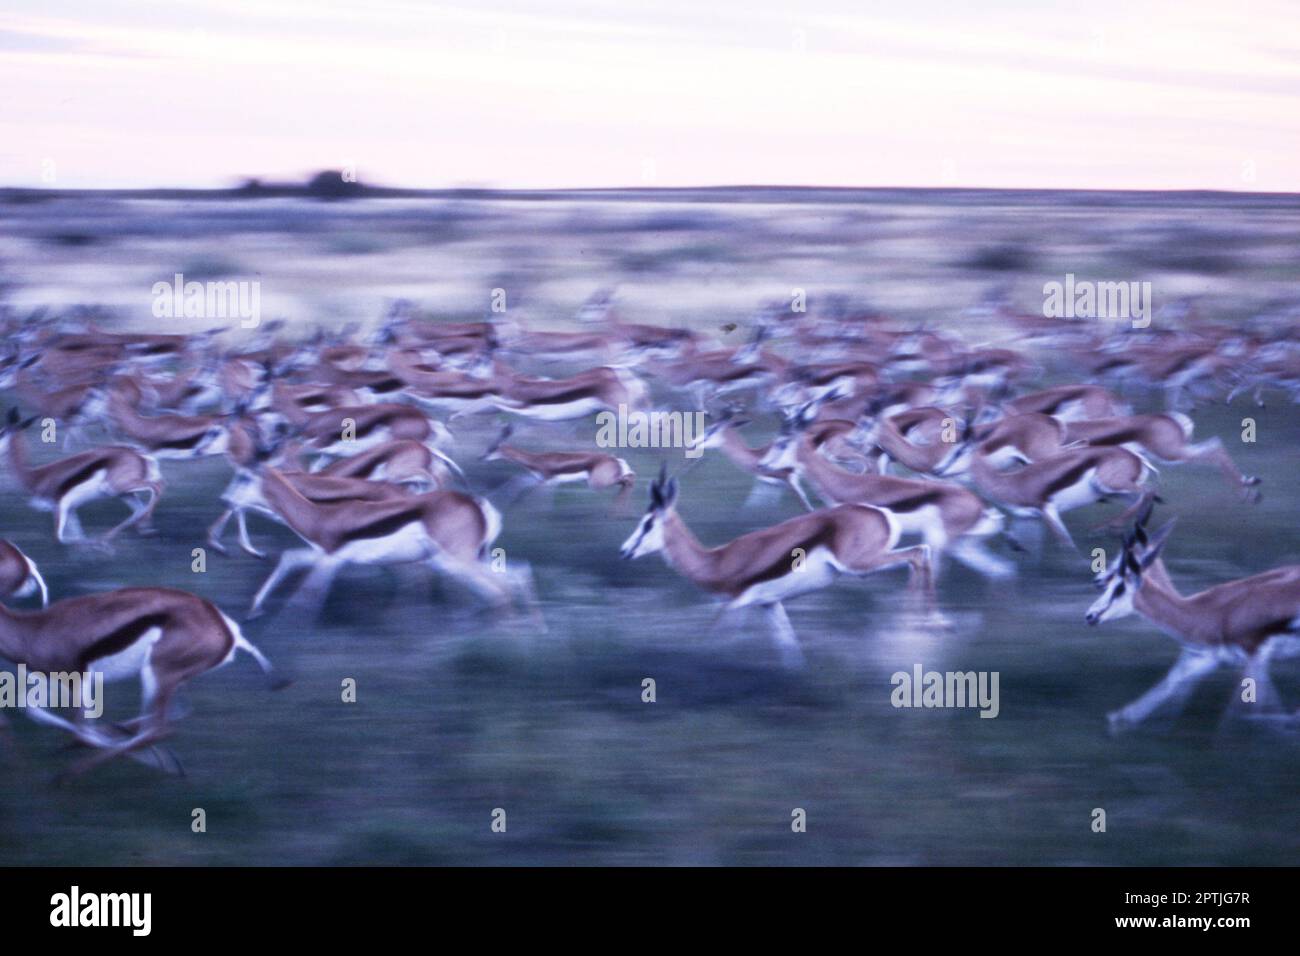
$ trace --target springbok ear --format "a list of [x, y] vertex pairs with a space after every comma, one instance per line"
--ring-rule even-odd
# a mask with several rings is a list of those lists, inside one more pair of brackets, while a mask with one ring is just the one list
[[1136, 527], [1140, 529], [1144, 529], [1152, 513], [1156, 499], [1153, 497], [1147, 497], [1146, 501], [1139, 513], [1136, 520]]
[[817, 402], [808, 402], [801, 407], [797, 412], [794, 420], [797, 427], [803, 428], [809, 426], [815, 419]]
[[1176, 516], [1167, 522], [1151, 537], [1150, 542], [1140, 559], [1140, 567], [1144, 569], [1150, 566], [1159, 556], [1177, 521]]
[[650, 494], [652, 509], [656, 510], [664, 506], [665, 502], [664, 492], [666, 481], [667, 467], [666, 462], [662, 463], [658, 476], [652, 480], [650, 487]]
[[675, 503], [678, 492], [678, 486], [676, 477], [668, 481], [663, 497], [665, 507], [670, 507]]

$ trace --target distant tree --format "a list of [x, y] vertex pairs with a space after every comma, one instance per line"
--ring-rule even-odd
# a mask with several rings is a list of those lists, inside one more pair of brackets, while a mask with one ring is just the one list
[[306, 187], [308, 194], [316, 198], [329, 199], [338, 199], [359, 196], [363, 188], [359, 182], [345, 180], [343, 172], [336, 170], [326, 170], [317, 173], [309, 180]]

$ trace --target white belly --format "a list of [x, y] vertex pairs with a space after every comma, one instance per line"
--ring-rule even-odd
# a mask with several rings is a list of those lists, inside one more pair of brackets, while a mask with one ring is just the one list
[[793, 569], [783, 577], [763, 582], [748, 589], [732, 602], [731, 607], [743, 607], [755, 604], [761, 605], [785, 600], [798, 595], [826, 587], [837, 577], [840, 569], [832, 554], [826, 548], [817, 548], [805, 557], [800, 571]]
[[893, 519], [900, 533], [913, 533], [921, 535], [927, 543], [938, 544], [947, 540], [947, 533], [940, 510], [932, 505], [927, 505], [913, 511], [902, 513], [883, 508]]
[[365, 564], [384, 564], [413, 562], [427, 559], [438, 550], [421, 522], [414, 521], [397, 531], [384, 537], [361, 539], [347, 544], [334, 553], [333, 557], [350, 562]]
[[126, 679], [139, 675], [149, 662], [149, 657], [153, 647], [162, 635], [162, 628], [150, 628], [128, 647], [112, 655], [92, 662], [87, 669], [92, 673], [102, 673], [105, 682], [109, 682]]
[[340, 438], [328, 446], [318, 449], [323, 454], [339, 457], [349, 457], [370, 449], [391, 439], [390, 430], [386, 427], [382, 427], [373, 430], [365, 436], [360, 436], [350, 440]]
[[1096, 473], [1096, 469], [1090, 469], [1074, 484], [1058, 492], [1051, 497], [1051, 502], [1061, 513], [1093, 503], [1097, 500], [1098, 494], [1093, 484]]
[[527, 404], [515, 405], [497, 405], [502, 410], [525, 417], [547, 421], [567, 420], [593, 414], [606, 408], [605, 403], [597, 398], [582, 398], [570, 402], [532, 406]]
[[64, 499], [69, 507], [75, 509], [90, 501], [113, 493], [109, 485], [106, 469], [95, 472], [87, 481], [74, 486], [67, 493]]

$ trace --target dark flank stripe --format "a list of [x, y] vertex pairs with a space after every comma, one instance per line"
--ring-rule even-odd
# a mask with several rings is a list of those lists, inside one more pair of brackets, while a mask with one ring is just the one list
[[1046, 489], [1046, 495], [1051, 496], [1075, 484], [1090, 470], [1096, 467], [1096, 461], [1090, 456], [1077, 463], [1052, 481]]
[[412, 508], [354, 529], [341, 536], [340, 544], [348, 543], [359, 540], [381, 538], [395, 533], [411, 523], [421, 520], [423, 513], [420, 508]]
[[[747, 578], [740, 589], [741, 592], [765, 582], [780, 579], [793, 572], [793, 547], [790, 553], [779, 553], [771, 564]], [[828, 523], [816, 533], [805, 539], [795, 546], [803, 550], [805, 557], [810, 557], [816, 548], [823, 546], [829, 547], [833, 528]]]
[[170, 617], [165, 611], [133, 619], [116, 630], [100, 639], [83, 651], [78, 664], [79, 671], [87, 671], [91, 662], [111, 656], [128, 648], [145, 633], [153, 628], [162, 627]]
[[1099, 441], [1111, 444], [1122, 444], [1140, 441], [1140, 431], [1136, 428], [1132, 428], [1105, 434], [1092, 439], [1092, 441]]
[[938, 491], [921, 491], [909, 497], [899, 499], [895, 501], [881, 502], [879, 506], [897, 512], [911, 512], [929, 505], [937, 504], [943, 495]]
[[57, 497], [61, 498], [73, 488], [88, 481], [94, 474], [108, 467], [102, 459], [96, 459], [85, 466], [61, 482], [57, 489]]
[[365, 436], [380, 428], [387, 427], [391, 427], [395, 416], [391, 412], [363, 423], [359, 421], [356, 433], [357, 437]]
[[536, 399], [525, 400], [528, 404], [537, 405], [563, 404], [593, 397], [592, 389], [585, 387], [576, 387], [560, 393]]
[[396, 378], [387, 378], [372, 383], [367, 386], [371, 391], [383, 393], [397, 391], [401, 390], [405, 386], [404, 382]]
[[162, 442], [154, 446], [158, 448], [183, 449], [190, 449], [197, 446], [207, 433], [207, 429], [205, 429], [188, 437]]

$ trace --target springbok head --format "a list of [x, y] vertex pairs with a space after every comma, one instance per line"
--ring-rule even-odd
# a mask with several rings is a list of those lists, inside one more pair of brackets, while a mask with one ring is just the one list
[[637, 558], [660, 551], [664, 546], [664, 520], [675, 506], [678, 490], [676, 479], [667, 477], [667, 466], [663, 463], [659, 475], [650, 486], [650, 505], [634, 531], [622, 545], [620, 551], [621, 557], [626, 560]]
[[692, 441], [687, 447], [687, 451], [701, 450], [720, 447], [728, 429], [742, 427], [749, 423], [749, 419], [737, 416], [743, 410], [740, 406], [728, 405], [724, 411], [716, 417], [703, 433]]
[[798, 443], [807, 428], [815, 422], [819, 402], [813, 401], [804, 404], [785, 418], [776, 437], [759, 463], [760, 467], [771, 470], [789, 469], [796, 466]]
[[1176, 522], [1176, 517], [1163, 525], [1160, 530], [1149, 536], [1144, 528], [1154, 503], [1148, 502], [1133, 527], [1124, 537], [1120, 553], [1106, 570], [1095, 576], [1094, 584], [1102, 592], [1085, 614], [1085, 621], [1091, 626], [1124, 617], [1134, 612], [1134, 601], [1143, 583], [1146, 571], [1159, 556]]
[[501, 458], [500, 449], [503, 444], [509, 440], [513, 433], [513, 425], [507, 423], [496, 438], [480, 457], [480, 460], [487, 461], [499, 460]]
[[11, 407], [6, 417], [0, 427], [0, 451], [5, 451], [12, 436], [29, 427], [36, 419], [35, 415], [24, 420], [21, 419], [18, 407]]

